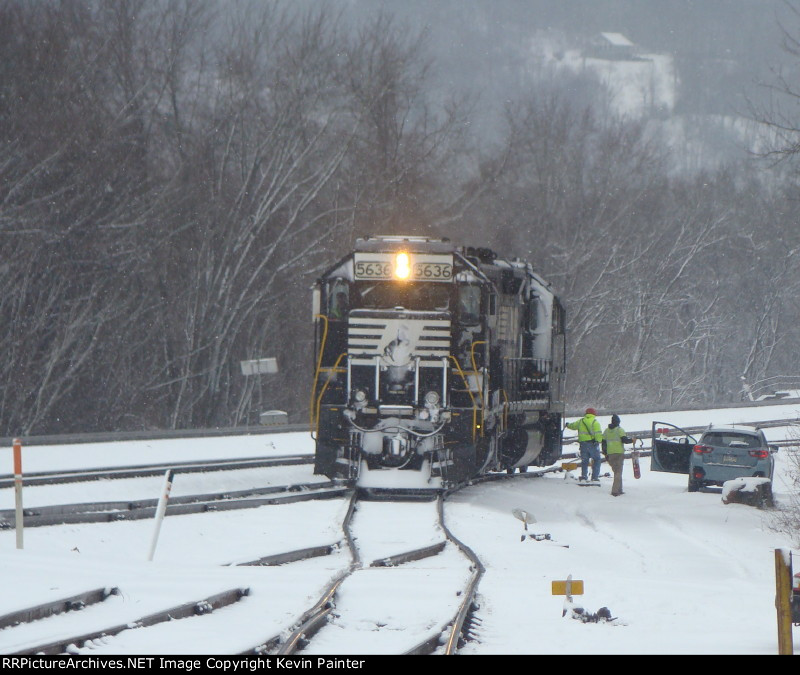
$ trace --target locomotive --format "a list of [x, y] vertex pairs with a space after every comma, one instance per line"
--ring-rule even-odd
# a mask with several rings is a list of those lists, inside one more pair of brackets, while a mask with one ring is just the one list
[[310, 405], [312, 435], [316, 440], [315, 473], [354, 481], [361, 487], [447, 489], [491, 471], [524, 472], [531, 465], [551, 465], [561, 456], [565, 362], [565, 311], [550, 286], [528, 263], [503, 258], [487, 248], [457, 247], [447, 239], [409, 236], [379, 236], [358, 239], [353, 251], [325, 272], [312, 288], [315, 335], [315, 368]]

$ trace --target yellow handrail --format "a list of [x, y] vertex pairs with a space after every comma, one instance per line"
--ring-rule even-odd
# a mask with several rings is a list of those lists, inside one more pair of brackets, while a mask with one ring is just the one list
[[[473, 443], [475, 439], [475, 429], [477, 422], [477, 405], [470, 389], [469, 383], [457, 359], [452, 355], [447, 355], [455, 364], [457, 369], [463, 380], [466, 390], [469, 395], [472, 402], [473, 408]], [[481, 435], [483, 435], [483, 427], [481, 423]]]
[[310, 418], [310, 424], [309, 429], [313, 439], [314, 436], [314, 430], [316, 426], [316, 422], [314, 418], [315, 407], [314, 406], [316, 392], [321, 365], [327, 338], [328, 326], [328, 318], [321, 314], [315, 314], [313, 318], [321, 318], [324, 322], [324, 326], [323, 335], [320, 347], [311, 393], [309, 410]]
[[[316, 418], [314, 431], [318, 434], [318, 428], [320, 413], [321, 401], [327, 388], [331, 381], [330, 377], [325, 383], [322, 388], [316, 402]], [[339, 355], [331, 371], [335, 373], [343, 357], [347, 356], [346, 352]]]
[[476, 383], [478, 383], [478, 388], [479, 394], [481, 401], [481, 407], [483, 411], [485, 408], [485, 403], [483, 399], [483, 390], [482, 381], [479, 382], [477, 365], [476, 365], [474, 349], [476, 345], [482, 344], [486, 344], [486, 341], [476, 341], [471, 344], [471, 361], [476, 378]]

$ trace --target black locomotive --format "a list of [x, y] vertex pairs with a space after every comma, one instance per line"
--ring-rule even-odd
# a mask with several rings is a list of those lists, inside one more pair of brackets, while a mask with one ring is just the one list
[[565, 310], [547, 283], [524, 261], [502, 259], [486, 248], [458, 248], [448, 241], [422, 237], [383, 236], [358, 239], [354, 251], [327, 271], [313, 288], [316, 355], [311, 401], [311, 429], [316, 441], [315, 473], [355, 480], [360, 487], [444, 489], [490, 471], [525, 471], [529, 465], [549, 465], [561, 457], [565, 358]]

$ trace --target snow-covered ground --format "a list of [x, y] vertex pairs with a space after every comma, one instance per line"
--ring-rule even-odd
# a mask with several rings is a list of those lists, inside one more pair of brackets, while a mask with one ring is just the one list
[[[773, 550], [792, 546], [788, 538], [769, 529], [771, 513], [739, 504], [724, 505], [718, 493], [687, 493], [685, 476], [650, 472], [645, 458], [641, 480], [634, 480], [627, 465], [622, 498], [611, 497], [608, 477], [600, 487], [584, 487], [558, 473], [472, 487], [452, 497], [445, 510], [448, 527], [477, 553], [486, 566], [473, 640], [462, 649], [463, 654], [570, 654], [575, 653], [776, 654], [777, 646]], [[16, 550], [14, 530], [0, 531], [0, 561], [4, 589], [0, 597], [0, 615], [98, 587], [119, 587], [121, 592], [97, 606], [0, 631], [0, 653], [7, 654], [28, 646], [136, 619], [156, 611], [234, 588], [250, 588], [250, 596], [214, 613], [152, 628], [139, 628], [79, 650], [84, 654], [216, 654], [240, 652], [279, 633], [316, 602], [324, 586], [351, 563], [345, 551], [309, 561], [271, 568], [230, 566], [276, 552], [339, 542], [345, 501], [331, 500], [166, 518], [152, 563], [147, 561], [154, 523], [142, 520], [26, 529], [24, 550]], [[307, 434], [24, 448], [23, 468], [30, 471], [216, 458], [293, 454], [314, 449]], [[429, 516], [420, 505], [382, 505], [355, 522], [359, 538], [370, 542], [369, 556], [384, 556], [436, 542], [437, 534], [417, 525]], [[395, 590], [405, 603], [387, 621], [394, 632], [415, 629], [415, 620], [448, 589], [436, 582], [446, 558], [433, 558], [414, 562]], [[623, 416], [622, 426], [630, 431], [649, 429], [652, 420], [690, 426], [800, 417], [800, 404]], [[124, 484], [125, 498], [156, 498], [160, 480], [100, 481], [70, 486], [25, 488], [25, 496], [39, 504], [118, 499]], [[366, 574], [342, 596], [338, 627], [366, 617], [379, 624], [381, 605], [369, 588], [381, 573]], [[574, 599], [592, 613], [607, 606], [615, 620], [609, 623], [584, 623], [562, 616], [564, 597], [551, 595], [551, 582], [571, 576], [585, 583], [585, 594]], [[176, 475], [174, 491], [201, 492], [243, 488], [242, 472]], [[311, 464], [287, 468], [254, 470], [254, 481], [298, 483], [314, 480]], [[788, 450], [778, 452], [774, 489], [779, 504], [790, 494]], [[548, 541], [520, 540], [524, 530], [513, 510], [522, 509], [536, 517], [528, 532], [551, 535]], [[336, 629], [330, 629], [313, 650], [337, 652]], [[770, 441], [793, 437], [791, 428], [766, 429]], [[11, 473], [11, 450], [0, 448], [0, 471]], [[0, 509], [13, 506], [13, 490], [0, 489]], [[372, 644], [369, 620], [364, 625], [364, 649]]]

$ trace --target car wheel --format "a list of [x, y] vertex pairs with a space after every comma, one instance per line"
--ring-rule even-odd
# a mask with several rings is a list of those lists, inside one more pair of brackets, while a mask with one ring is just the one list
[[702, 481], [695, 480], [690, 478], [688, 482], [688, 492], [695, 492], [699, 491], [702, 486]]

